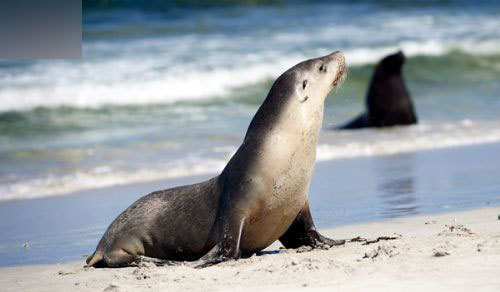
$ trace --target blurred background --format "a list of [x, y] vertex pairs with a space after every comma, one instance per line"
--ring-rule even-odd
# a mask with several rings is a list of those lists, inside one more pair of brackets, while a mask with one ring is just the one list
[[[242, 141], [249, 122], [277, 76], [300, 61], [339, 50], [344, 52], [348, 65], [348, 80], [327, 99], [324, 126], [318, 151], [318, 162], [331, 162], [332, 167], [318, 166], [316, 173], [330, 183], [313, 184], [312, 193], [328, 204], [324, 206], [313, 205], [313, 212], [322, 216], [324, 225], [353, 222], [342, 218], [373, 219], [405, 215], [452, 206], [464, 208], [500, 201], [498, 147], [490, 146], [500, 141], [500, 6], [497, 1], [375, 0], [371, 1], [229, 0], [183, 1], [83, 0], [83, 58], [79, 60], [0, 61], [0, 199], [5, 218], [26, 207], [30, 198], [44, 198], [98, 188], [159, 180], [214, 175], [221, 170]], [[383, 57], [400, 49], [408, 56], [404, 69], [405, 80], [414, 102], [420, 123], [416, 126], [336, 132], [331, 129], [351, 119], [363, 110], [365, 95], [374, 65]], [[78, 258], [84, 250], [90, 251], [112, 218], [143, 193], [137, 192], [92, 228], [87, 242], [68, 253], [68, 259]], [[29, 235], [15, 236], [20, 228], [10, 229], [5, 222], [0, 228], [11, 243], [0, 244], [0, 253], [23, 241]], [[425, 151], [472, 145], [479, 147], [474, 151], [421, 154]], [[361, 208], [356, 216], [346, 213], [350, 205], [365, 200], [370, 210]], [[439, 194], [445, 199], [439, 204], [429, 199]], [[463, 166], [471, 167], [472, 176], [463, 170]], [[21, 262], [11, 258], [9, 264]], [[324, 178], [330, 172], [336, 175]]]

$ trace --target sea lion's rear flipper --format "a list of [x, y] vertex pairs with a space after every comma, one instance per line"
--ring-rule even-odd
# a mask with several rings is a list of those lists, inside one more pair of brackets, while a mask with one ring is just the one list
[[361, 114], [356, 118], [342, 126], [336, 128], [337, 130], [352, 129], [357, 129], [361, 128], [370, 127], [370, 123], [368, 121], [366, 114], [362, 113], [364, 114]]
[[286, 232], [279, 239], [285, 248], [297, 248], [301, 246], [309, 246], [313, 247], [328, 246], [328, 247], [345, 244], [345, 240], [334, 240], [323, 236], [316, 230], [311, 214], [309, 207], [308, 202], [306, 202], [305, 206], [300, 212], [295, 220]]
[[85, 266], [91, 267], [95, 267], [101, 265], [99, 264], [104, 264], [103, 261], [104, 260], [103, 253], [100, 251], [95, 251], [93, 254], [88, 257], [87, 256], [86, 263], [87, 265]]
[[114, 250], [110, 252], [106, 252], [104, 255], [104, 260], [107, 267], [124, 267], [129, 266], [137, 260], [138, 256], [134, 254], [130, 254], [130, 253], [122, 249], [117, 249], [119, 250]]
[[116, 250], [109, 252], [105, 252], [98, 250], [93, 254], [87, 258], [86, 262], [88, 267], [92, 266], [97, 268], [106, 267], [123, 267], [128, 266], [136, 261], [138, 257], [137, 255], [132, 255], [125, 251], [120, 249], [121, 250]]

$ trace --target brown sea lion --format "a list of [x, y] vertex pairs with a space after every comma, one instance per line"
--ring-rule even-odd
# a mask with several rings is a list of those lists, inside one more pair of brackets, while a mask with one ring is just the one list
[[87, 260], [88, 266], [100, 266], [117, 267], [130, 265], [145, 256], [164, 260], [181, 261], [196, 261], [195, 266], [202, 267], [242, 256], [249, 256], [267, 247], [279, 239], [286, 248], [294, 248], [304, 245], [315, 246], [319, 244], [334, 245], [344, 243], [324, 237], [317, 232], [312, 219], [308, 203], [308, 191], [315, 161], [318, 137], [323, 119], [323, 110], [325, 97], [343, 79], [346, 67], [343, 53], [335, 52], [326, 56], [301, 62], [283, 73], [274, 83], [265, 100], [252, 119], [242, 144], [219, 176], [201, 183], [154, 192], [139, 199], [118, 216], [107, 229], [94, 252]]

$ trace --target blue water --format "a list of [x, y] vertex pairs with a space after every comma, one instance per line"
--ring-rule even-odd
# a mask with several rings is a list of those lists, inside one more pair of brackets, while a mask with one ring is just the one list
[[[367, 168], [363, 161], [393, 161], [389, 157], [400, 157], [389, 164], [419, 164], [421, 160], [403, 159], [434, 151], [445, 151], [463, 147], [482, 153], [500, 141], [500, 5], [495, 1], [303, 1], [267, 1], [251, 0], [233, 1], [110, 1], [84, 0], [83, 29], [83, 58], [79, 60], [0, 61], [0, 216], [17, 214], [8, 234], [8, 224], [0, 228], [0, 253], [10, 254], [24, 240], [32, 242], [58, 220], [50, 215], [67, 209], [76, 214], [79, 200], [96, 200], [91, 189], [162, 180], [177, 183], [213, 175], [220, 171], [241, 142], [249, 122], [276, 77], [297, 62], [338, 50], [345, 52], [348, 65], [348, 79], [326, 102], [324, 126], [320, 139], [317, 176], [325, 176], [321, 164], [347, 163], [349, 169]], [[481, 193], [469, 206], [480, 206], [489, 199], [492, 203], [499, 189], [495, 179], [479, 169], [466, 174], [468, 184], [440, 190], [448, 181], [423, 186], [432, 163], [426, 161], [417, 171], [410, 167], [412, 179], [383, 183], [394, 175], [390, 167], [379, 169], [382, 178], [360, 171], [371, 180], [359, 185], [358, 198], [370, 203], [359, 209], [359, 213], [336, 218], [319, 211], [321, 222], [350, 222], [436, 211], [422, 198], [436, 192], [451, 210], [464, 207], [462, 198]], [[339, 133], [329, 130], [362, 112], [364, 98], [374, 65], [381, 57], [400, 49], [408, 56], [403, 72], [421, 123], [416, 126], [383, 130], [368, 130]], [[105, 212], [93, 221], [82, 215], [73, 225], [59, 229], [72, 233], [54, 233], [68, 248], [58, 259], [69, 260], [89, 249], [113, 216]], [[45, 249], [32, 248], [21, 261], [21, 248], [0, 265], [54, 261], [53, 246], [47, 244]], [[445, 177], [476, 162], [478, 168], [493, 161], [465, 161], [449, 157], [441, 171]], [[386, 197], [387, 205], [394, 198], [378, 195], [379, 204], [368, 199], [386, 190], [403, 193], [391, 205], [397, 212], [390, 211], [381, 203]], [[128, 198], [115, 205], [110, 197], [106, 208], [116, 213], [132, 202]], [[328, 212], [339, 212], [337, 203], [323, 198]], [[26, 235], [21, 233], [31, 221], [43, 222]], [[125, 196], [132, 198], [153, 190], [148, 188]], [[28, 207], [34, 210], [35, 218], [25, 216]], [[74, 248], [79, 238], [86, 238], [79, 248]], [[327, 183], [320, 187], [342, 190]], [[354, 201], [345, 195], [346, 206]], [[491, 173], [499, 170], [491, 164]], [[67, 196], [78, 191], [79, 196]], [[313, 191], [321, 185], [313, 184]]]

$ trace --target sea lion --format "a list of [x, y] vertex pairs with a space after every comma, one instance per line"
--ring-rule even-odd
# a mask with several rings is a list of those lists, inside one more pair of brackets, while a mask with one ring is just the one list
[[343, 54], [338, 51], [322, 57], [301, 62], [285, 72], [275, 81], [266, 98], [251, 121], [242, 144], [219, 176], [201, 183], [154, 192], [139, 199], [118, 216], [106, 230], [95, 251], [86, 261], [89, 266], [121, 267], [143, 260], [143, 256], [172, 261], [194, 261], [196, 267], [202, 267], [218, 263], [225, 260], [248, 256], [265, 248], [279, 239], [286, 248], [295, 248], [300, 246], [335, 245], [344, 243], [324, 237], [317, 232], [312, 219], [308, 203], [308, 190], [315, 162], [318, 137], [323, 119], [323, 108], [326, 95], [343, 80], [346, 66]]
[[379, 62], [374, 71], [366, 99], [366, 110], [356, 118], [338, 129], [353, 129], [369, 127], [385, 127], [399, 125], [408, 125], [417, 123], [417, 117], [413, 106], [412, 101], [404, 82], [401, 69], [405, 59], [403, 52], [399, 52], [385, 57]]

